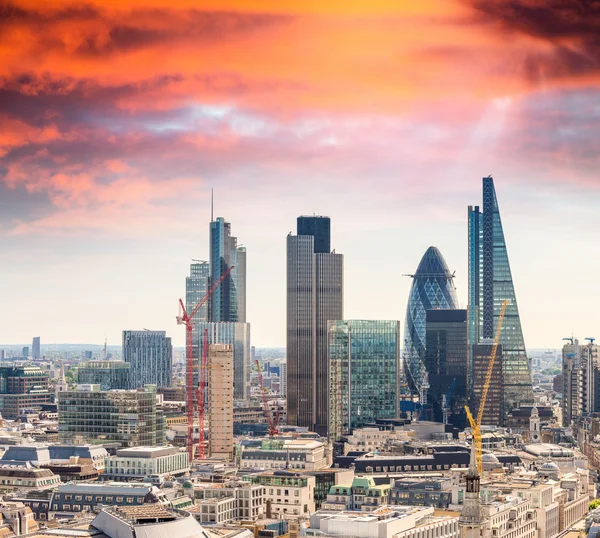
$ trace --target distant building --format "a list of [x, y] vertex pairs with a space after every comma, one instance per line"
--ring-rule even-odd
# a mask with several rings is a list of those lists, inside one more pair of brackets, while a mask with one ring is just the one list
[[[190, 273], [186, 280], [186, 300], [185, 307], [187, 312], [191, 314], [195, 307], [204, 297], [210, 288], [210, 266], [208, 262], [204, 261], [195, 261], [190, 266]], [[193, 319], [192, 331], [193, 357], [200, 357], [201, 353], [199, 347], [199, 333], [198, 324], [203, 322], [205, 323], [209, 321], [209, 303], [207, 300], [200, 308]], [[195, 372], [194, 386], [197, 386], [198, 382], [197, 376], [199, 372]]]
[[[504, 420], [504, 409], [503, 405], [504, 401], [503, 346], [498, 344], [492, 375], [482, 419], [482, 425], [491, 425], [498, 426], [503, 424]], [[493, 349], [493, 343], [483, 343], [472, 346], [472, 387], [469, 408], [475, 418], [477, 415], [483, 390], [487, 377], [491, 354]]]
[[220, 217], [210, 223], [210, 277], [211, 285], [217, 282], [225, 271], [232, 265], [233, 269], [220, 286], [215, 289], [210, 298], [209, 319], [213, 322], [246, 322], [246, 248], [237, 245], [237, 238], [231, 235], [231, 224]]
[[53, 395], [49, 390], [49, 375], [37, 366], [0, 366], [0, 412], [3, 418], [13, 420], [18, 417], [22, 409], [36, 408], [52, 402]]
[[0, 361], [3, 360], [5, 360], [6, 356], [6, 353], [4, 349], [0, 349]]
[[22, 357], [25, 359], [29, 358], [29, 348], [28, 346], [24, 346], [22, 349]]
[[428, 391], [428, 400], [432, 406], [432, 421], [450, 423], [461, 429], [466, 428], [466, 420], [463, 407], [468, 403], [468, 392], [470, 368], [468, 363], [467, 326], [467, 311], [456, 309], [426, 310], [426, 342], [425, 363], [430, 387]]
[[130, 365], [130, 388], [135, 389], [151, 384], [158, 386], [170, 386], [172, 382], [172, 349], [171, 338], [167, 337], [165, 331], [131, 331], [125, 330], [123, 334], [123, 360]]
[[218, 344], [232, 345], [233, 355], [234, 397], [235, 400], [248, 400], [250, 396], [249, 392], [250, 382], [251, 358], [251, 348], [250, 323], [218, 322], [219, 323], [207, 322], [202, 322], [195, 325], [198, 331], [198, 342], [197, 347], [199, 351], [198, 357], [203, 357], [203, 348], [205, 331], [208, 331], [208, 340], [207, 345]]
[[233, 351], [232, 345], [220, 344], [211, 344], [208, 350], [208, 404], [209, 428], [209, 453], [212, 458], [219, 459], [231, 459], [233, 455]]
[[323, 250], [330, 246], [330, 217], [298, 217], [297, 227], [298, 235], [288, 234], [287, 239], [287, 394], [288, 424], [298, 426], [305, 426], [322, 435], [326, 435], [329, 421], [329, 400], [328, 395], [329, 377], [327, 321], [343, 319], [343, 255]]
[[399, 321], [375, 320], [352, 320], [350, 321], [329, 321], [329, 342], [328, 351], [330, 376], [329, 399], [329, 438], [335, 442], [344, 434], [351, 433], [354, 428], [359, 428], [380, 418], [394, 418], [399, 416], [400, 342], [400, 325]]
[[438, 248], [430, 246], [424, 254], [414, 275], [407, 306], [404, 331], [403, 359], [406, 379], [413, 392], [419, 393], [425, 386], [425, 376], [426, 372], [424, 363], [426, 346], [426, 311], [434, 309], [458, 309], [458, 300], [454, 283], [454, 275], [450, 271], [444, 258]]
[[59, 431], [59, 441], [66, 444], [101, 443], [119, 442], [123, 447], [146, 446], [160, 446], [165, 444], [165, 420], [162, 410], [157, 410], [155, 387], [128, 391], [101, 391], [99, 385], [79, 385], [78, 389], [58, 393]]
[[500, 312], [499, 307], [505, 299], [509, 301], [500, 337], [504, 352], [503, 370], [504, 388], [503, 411], [507, 413], [521, 404], [533, 402], [531, 374], [524, 341], [516, 297], [493, 177], [483, 177], [483, 210], [478, 206], [468, 208], [468, 221], [469, 345], [479, 344], [483, 339], [494, 339]]
[[130, 389], [130, 371], [131, 365], [123, 361], [113, 360], [107, 361], [101, 360], [82, 362], [77, 369], [77, 378], [79, 384], [95, 384], [100, 385], [101, 390], [126, 389]]
[[35, 359], [40, 359], [41, 357], [41, 348], [40, 337], [34, 337], [32, 343], [32, 358]]

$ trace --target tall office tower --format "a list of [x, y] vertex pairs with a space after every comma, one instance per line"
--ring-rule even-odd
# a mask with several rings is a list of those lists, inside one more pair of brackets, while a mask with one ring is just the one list
[[157, 409], [156, 386], [150, 386], [137, 390], [101, 391], [99, 385], [79, 385], [78, 389], [58, 393], [58, 435], [60, 443], [71, 444], [81, 444], [105, 442], [118, 442], [122, 447], [149, 446], [161, 446], [166, 444], [166, 430], [165, 419], [162, 409]]
[[6, 356], [5, 354], [5, 350], [4, 349], [0, 349], [0, 360], [5, 360]]
[[377, 320], [361, 320], [341, 321], [329, 321], [330, 398], [328, 435], [331, 442], [338, 441], [342, 435], [373, 422], [378, 419], [399, 417], [400, 349], [401, 334], [399, 321]]
[[211, 458], [230, 460], [233, 454], [233, 365], [233, 346], [225, 344], [212, 344], [209, 348], [208, 357], [209, 361], [208, 378], [209, 442], [209, 453]]
[[587, 345], [581, 345], [577, 339], [571, 338], [568, 343], [563, 346], [562, 355], [563, 389], [563, 403], [562, 414], [564, 426], [569, 426], [574, 421], [581, 417], [589, 416], [594, 413], [600, 412], [600, 379], [599, 346], [590, 341]]
[[425, 368], [424, 364], [426, 344], [426, 311], [433, 309], [458, 309], [458, 300], [453, 280], [453, 275], [450, 271], [439, 249], [433, 246], [428, 248], [420, 262], [415, 274], [411, 275], [413, 279], [407, 307], [404, 334], [404, 348], [403, 352], [404, 370], [408, 383], [412, 390], [418, 392], [424, 383]]
[[127, 331], [123, 332], [123, 360], [130, 365], [130, 388], [137, 389], [149, 384], [161, 387], [169, 387], [172, 383], [172, 351], [171, 338], [167, 337], [165, 331]]
[[283, 397], [287, 395], [287, 364], [285, 363], [281, 363], [280, 368], [280, 393]]
[[477, 206], [468, 208], [469, 324], [469, 345], [477, 344], [483, 339], [494, 339], [502, 302], [508, 300], [500, 341], [504, 350], [504, 412], [508, 412], [521, 403], [533, 402], [531, 375], [522, 330], [503, 229], [492, 176], [483, 178], [483, 212]]
[[35, 359], [39, 359], [41, 356], [40, 341], [40, 337], [33, 337], [32, 346], [32, 358]]
[[328, 387], [329, 383], [328, 339], [328, 320], [343, 320], [343, 255], [323, 250], [330, 246], [330, 219], [326, 217], [298, 217], [298, 231], [309, 234], [287, 235], [287, 415], [289, 424], [308, 427], [326, 436], [329, 411]]
[[231, 235], [231, 224], [220, 217], [210, 223], [210, 282], [215, 283], [228, 268], [233, 265], [234, 269], [213, 293], [210, 298], [209, 320], [213, 322], [246, 322], [246, 248], [237, 246], [237, 238]]
[[84, 359], [87, 360], [92, 360], [93, 358], [93, 352], [88, 350], [84, 351]]
[[[201, 301], [208, 291], [210, 287], [210, 266], [208, 262], [199, 261], [190, 264], [190, 274], [186, 279], [186, 312], [191, 313], [197, 304]], [[200, 356], [198, 348], [198, 323], [209, 322], [209, 305], [207, 301], [199, 310], [193, 319], [192, 333], [193, 351], [192, 356], [196, 358]]]
[[28, 346], [24, 346], [22, 349], [22, 357], [26, 359], [29, 357], [29, 348]]
[[433, 421], [449, 423], [461, 429], [466, 428], [466, 419], [464, 411], [464, 407], [468, 402], [469, 371], [467, 347], [467, 310], [447, 309], [443, 310], [426, 310], [426, 343], [425, 366], [427, 370], [429, 384], [428, 399], [431, 403]]
[[[498, 426], [503, 424], [504, 417], [503, 406], [504, 387], [503, 346], [499, 345], [497, 349], [496, 355], [482, 420], [482, 425], [493, 425]], [[469, 406], [473, 416], [477, 416], [484, 386], [486, 381], [493, 345], [491, 339], [478, 344], [474, 345], [471, 352], [472, 358], [472, 367], [471, 371], [472, 379], [472, 386]]]
[[217, 323], [209, 322], [202, 322], [197, 325], [198, 329], [198, 341], [197, 345], [199, 350], [198, 358], [203, 356], [203, 347], [205, 330], [208, 330], [208, 345], [217, 344], [227, 344], [232, 346], [233, 356], [234, 394], [234, 400], [247, 400], [250, 396], [249, 391], [251, 366], [250, 323], [245, 323], [221, 322]]

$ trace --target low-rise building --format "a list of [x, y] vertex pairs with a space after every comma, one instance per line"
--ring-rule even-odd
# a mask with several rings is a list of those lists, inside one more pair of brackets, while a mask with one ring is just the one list
[[265, 472], [255, 475], [249, 475], [244, 478], [254, 485], [263, 486], [265, 490], [265, 497], [267, 504], [267, 516], [297, 516], [307, 515], [315, 511], [315, 502], [314, 498], [315, 482], [315, 476], [302, 475], [287, 471], [276, 471], [272, 472]]
[[389, 504], [394, 505], [429, 506], [439, 509], [446, 509], [450, 506], [452, 499], [452, 491], [446, 487], [449, 481], [441, 479], [401, 479], [397, 480], [393, 480], [389, 498]]
[[383, 506], [372, 512], [345, 511], [341, 512], [322, 510], [310, 515], [310, 527], [305, 530], [306, 536], [332, 537], [341, 537], [358, 536], [365, 538], [459, 538], [458, 517], [435, 517], [433, 508], [427, 507], [421, 507]]
[[268, 470], [289, 468], [303, 470], [318, 470], [330, 467], [329, 449], [322, 442], [311, 439], [268, 439], [264, 440], [243, 440], [239, 448], [239, 464], [240, 468]]
[[[264, 515], [266, 511], [266, 488], [261, 485], [257, 485], [247, 481], [232, 480], [222, 483], [202, 483], [194, 484], [190, 481], [184, 482], [184, 493], [195, 499], [198, 506], [197, 516], [201, 522], [219, 522], [224, 523], [229, 521], [244, 520], [256, 520]], [[210, 503], [216, 499], [228, 499], [233, 500], [235, 504], [227, 503]], [[235, 510], [231, 511], [233, 506]]]
[[322, 505], [322, 510], [329, 510], [344, 511], [351, 510], [372, 511], [388, 504], [389, 500], [390, 484], [377, 485], [372, 477], [355, 477], [351, 483], [332, 486], [326, 500]]
[[41, 466], [53, 464], [69, 464], [90, 465], [98, 471], [103, 471], [105, 467], [105, 460], [108, 455], [107, 451], [103, 446], [80, 445], [14, 445], [7, 448], [0, 461], [5, 462], [30, 462], [36, 466]]
[[0, 492], [9, 492], [52, 489], [58, 487], [61, 483], [60, 477], [48, 469], [41, 469], [32, 467], [29, 463], [20, 464], [10, 463], [2, 463], [0, 466]]
[[108, 457], [105, 462], [106, 470], [102, 476], [102, 480], [113, 481], [150, 481], [157, 484], [161, 483], [169, 476], [175, 477], [183, 475], [189, 471], [189, 459], [186, 451], [176, 447], [133, 447], [131, 448], [117, 450], [116, 456]]
[[147, 503], [156, 503], [168, 505], [169, 501], [164, 493], [153, 485], [145, 483], [96, 483], [65, 484], [58, 487], [52, 495], [50, 508], [51, 512], [58, 512], [77, 513], [87, 511], [92, 512], [98, 505], [117, 506], [140, 506]]
[[[38, 530], [39, 526], [35, 519], [32, 511], [22, 503], [18, 502], [4, 502], [0, 502], [0, 512], [3, 525], [1, 526], [7, 525], [14, 535], [18, 536], [32, 533]], [[7, 536], [2, 531], [1, 536]]]

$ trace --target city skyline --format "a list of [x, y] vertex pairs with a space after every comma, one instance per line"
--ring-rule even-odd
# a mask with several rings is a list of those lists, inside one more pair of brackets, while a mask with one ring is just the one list
[[[413, 271], [426, 248], [437, 246], [454, 272], [461, 307], [467, 304], [466, 207], [480, 199], [480, 177], [494, 175], [527, 347], [560, 347], [561, 338], [572, 333], [594, 337], [600, 322], [587, 289], [600, 270], [600, 259], [589, 255], [600, 229], [600, 194], [598, 141], [600, 77], [596, 40], [598, 25], [591, 6], [553, 0], [396, 2], [356, 0], [352, 4], [223, 0], [190, 3], [147, 0], [78, 3], [12, 0], [0, 14], [5, 30], [0, 37], [0, 249], [1, 342], [29, 344], [39, 334], [44, 342], [119, 342], [121, 330], [147, 328], [166, 331], [180, 348], [185, 332], [173, 322], [191, 259], [207, 257], [211, 188], [215, 188], [215, 216], [226, 218], [248, 250], [247, 313], [257, 346], [285, 346], [285, 238], [298, 214], [329, 215], [337, 249], [346, 255], [345, 316], [357, 319], [403, 319], [410, 284], [400, 276]], [[389, 280], [385, 289], [376, 289], [374, 262]]]
[[[399, 276], [414, 270], [424, 251], [430, 244], [438, 246], [444, 253], [451, 271], [456, 271], [455, 279], [460, 306], [467, 306], [467, 225], [465, 214], [467, 204], [480, 195], [481, 177], [472, 179], [472, 192], [451, 206], [445, 204], [444, 214], [454, 212], [438, 242], [417, 238], [407, 230], [393, 229], [411, 245], [411, 261], [403, 262], [394, 252], [380, 251], [375, 254], [383, 265], [388, 258], [390, 267], [398, 267], [396, 285], [388, 290], [397, 300], [390, 304], [386, 293], [376, 294], [379, 301], [372, 301], [361, 279], [368, 278], [365, 260], [359, 256], [361, 249], [372, 252], [374, 248], [363, 231], [364, 243], [353, 242], [352, 235], [357, 231], [355, 221], [347, 215], [337, 219], [331, 216], [338, 250], [347, 254], [345, 288], [347, 318], [400, 319], [404, 332], [404, 318], [411, 282]], [[531, 222], [521, 202], [510, 197], [519, 188], [506, 192], [503, 179], [496, 177], [497, 190], [502, 198], [505, 234], [511, 247], [510, 259], [516, 284], [525, 339], [529, 348], [560, 348], [562, 336], [593, 334], [598, 324], [597, 315], [583, 298], [584, 282], [570, 282], [575, 289], [582, 288], [579, 293], [570, 294], [568, 289], [556, 290], [557, 294], [576, 302], [581, 296], [580, 308], [571, 316], [554, 315], [552, 299], [544, 295], [545, 284], [536, 278], [536, 272], [530, 265], [529, 246], [535, 250], [537, 259], [555, 263], [557, 273], [567, 276], [570, 265], [561, 253], [550, 250], [540, 250], [533, 237], [530, 245], [523, 245], [519, 238], [528, 235], [528, 230], [519, 229], [523, 220]], [[75, 331], [59, 330], [67, 321], [72, 322], [69, 308], [63, 308], [63, 318], [42, 319], [41, 313], [35, 330], [45, 343], [101, 343], [106, 333], [110, 345], [118, 345], [123, 330], [150, 326], [154, 330], [166, 330], [176, 347], [184, 346], [184, 335], [174, 322], [169, 326], [176, 313], [176, 298], [186, 296], [181, 281], [188, 275], [190, 261], [208, 251], [209, 241], [204, 228], [211, 219], [208, 205], [204, 210], [207, 217], [196, 236], [198, 248], [183, 241], [182, 250], [187, 243], [188, 256], [183, 251], [174, 253], [182, 266], [167, 261], [159, 270], [151, 265], [148, 280], [163, 275], [160, 289], [156, 288], [144, 299], [133, 291], [130, 298], [149, 307], [133, 312], [126, 308], [128, 322], [116, 322], [110, 308], [103, 313], [93, 313], [98, 332], [88, 327]], [[252, 252], [248, 273], [248, 319], [253, 321], [254, 343], [259, 347], [285, 347], [285, 323], [269, 317], [274, 308], [261, 301], [260, 296], [273, 282], [279, 280], [281, 285], [271, 289], [273, 304], [278, 304], [282, 316], [285, 308], [285, 231], [294, 228], [296, 217], [292, 214], [287, 225], [270, 233], [267, 240], [252, 241], [257, 237], [250, 235], [244, 243], [248, 246], [257, 245], [257, 250]], [[28, 326], [15, 327], [6, 309], [0, 313], [0, 319], [4, 317], [1, 342], [7, 345], [25, 344], [32, 341]], [[261, 274], [254, 256], [263, 256], [279, 265], [279, 270], [266, 278]], [[570, 241], [558, 228], [563, 224], [548, 216], [548, 226], [557, 232], [558, 245], [566, 249]], [[6, 278], [0, 284], [14, 311], [21, 306], [14, 288], [9, 289]], [[142, 276], [134, 273], [140, 266], [135, 262], [128, 270], [126, 283]], [[65, 287], [84, 283], [76, 279], [68, 282], [62, 281], [62, 291], [69, 293]], [[116, 306], [114, 295], [103, 296], [103, 303]], [[248, 234], [237, 221], [229, 216], [240, 233]], [[152, 312], [157, 296], [161, 299], [162, 308]], [[5, 277], [17, 278], [23, 275], [8, 271]], [[273, 244], [277, 238], [283, 243], [279, 252]], [[88, 304], [84, 297], [78, 297], [79, 304]], [[114, 284], [114, 278], [106, 276], [106, 283]], [[179, 282], [170, 280], [169, 274], [175, 275]], [[41, 312], [45, 311], [51, 305], [42, 305]], [[590, 272], [597, 262], [592, 259]], [[423, 217], [422, 226], [430, 224]], [[390, 226], [390, 219], [386, 216], [386, 226]], [[172, 291], [169, 297], [163, 289]], [[323, 210], [314, 213], [328, 214]], [[299, 209], [298, 214], [308, 213]], [[543, 244], [547, 238], [539, 238]], [[45, 325], [50, 329], [40, 330]], [[149, 290], [151, 282], [146, 281]], [[160, 311], [166, 308], [166, 315]]]

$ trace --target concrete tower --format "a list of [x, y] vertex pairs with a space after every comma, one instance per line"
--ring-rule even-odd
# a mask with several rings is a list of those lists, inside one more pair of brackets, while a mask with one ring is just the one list
[[540, 419], [538, 411], [536, 406], [534, 405], [531, 412], [530, 419], [530, 429], [529, 438], [531, 443], [537, 443], [541, 442], [541, 438]]

